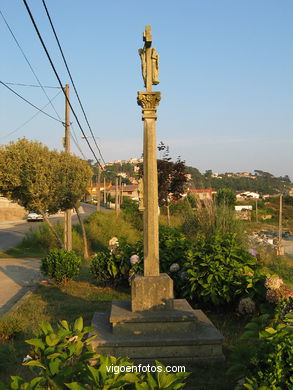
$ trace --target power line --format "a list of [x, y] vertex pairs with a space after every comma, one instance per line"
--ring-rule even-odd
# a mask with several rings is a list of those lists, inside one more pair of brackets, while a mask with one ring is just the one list
[[[0, 137], [0, 139], [2, 139], [6, 138], [11, 135], [15, 133], [23, 127], [38, 115], [40, 114], [40, 111], [37, 111], [34, 115], [27, 120], [15, 129], [4, 136]], [[43, 108], [42, 106], [42, 110], [48, 106], [61, 92], [61, 89], [51, 100], [51, 101], [47, 103]]]
[[11, 85], [18, 86], [29, 87], [46, 88], [56, 89], [60, 89], [60, 87], [56, 86], [49, 86], [41, 85], [29, 84], [19, 83], [5, 82], [6, 85]]
[[47, 116], [63, 124], [65, 123], [63, 121], [52, 116], [36, 106], [32, 103], [19, 94], [11, 88], [4, 83], [5, 82], [0, 81], [0, 83], [16, 95], [30, 105]]
[[71, 123], [71, 127], [72, 131], [71, 136], [77, 148], [83, 157], [85, 161], [86, 159], [86, 158], [83, 152], [82, 151], [77, 139], [77, 138], [73, 125], [73, 123]]
[[[3, 14], [0, 9], [0, 13], [7, 27], [15, 42], [22, 54], [24, 58], [32, 72], [34, 76], [46, 97], [49, 102], [50, 102], [50, 99], [35, 72], [32, 66], [25, 53], [12, 30]], [[60, 121], [61, 119], [58, 113], [52, 103], [51, 104], [51, 105], [55, 113], [59, 119]]]
[[[61, 87], [65, 97], [75, 118], [82, 133], [84, 137], [87, 137], [86, 136], [77, 116], [72, 106], [70, 101], [67, 97], [60, 78], [53, 63], [45, 44], [42, 38], [38, 28], [31, 12], [26, 0], [23, 0], [23, 2], [29, 15], [39, 39], [46, 54], [52, 68], [60, 86]], [[98, 164], [101, 166], [101, 165], [87, 138], [85, 138], [87, 143]]]
[[90, 125], [86, 114], [80, 98], [78, 93], [74, 82], [70, 71], [66, 60], [59, 40], [55, 29], [51, 18], [47, 7], [45, 1], [46, 0], [42, 0], [43, 5], [44, 7], [51, 26], [53, 32], [63, 59], [66, 68], [68, 73], [75, 92], [87, 124], [89, 128], [91, 134], [94, 140], [94, 142], [98, 150], [102, 160], [105, 165], [105, 161], [103, 157], [100, 149], [96, 142], [95, 137], [92, 130]]

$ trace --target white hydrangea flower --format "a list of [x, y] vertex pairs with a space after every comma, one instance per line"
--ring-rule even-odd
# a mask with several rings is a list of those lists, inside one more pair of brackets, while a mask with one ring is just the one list
[[112, 237], [109, 241], [109, 246], [118, 246], [119, 244], [118, 238], [116, 237]]
[[170, 269], [169, 267], [170, 272], [175, 272], [179, 271], [180, 267], [178, 263], [173, 263], [170, 267]]
[[130, 263], [132, 266], [136, 264], [139, 260], [139, 256], [137, 255], [132, 255], [130, 258]]
[[108, 247], [111, 252], [111, 253], [115, 251], [119, 246], [119, 241], [117, 237], [113, 237], [109, 240]]
[[240, 300], [238, 307], [238, 311], [239, 313], [244, 315], [245, 314], [250, 314], [254, 313], [255, 309], [255, 304], [253, 300], [251, 298], [247, 297]]
[[30, 355], [26, 355], [23, 360], [23, 363], [25, 363], [31, 360], [33, 360], [33, 359]]
[[284, 283], [282, 279], [277, 276], [275, 277], [270, 277], [266, 278], [265, 285], [265, 286], [267, 289], [276, 290], [280, 288]]

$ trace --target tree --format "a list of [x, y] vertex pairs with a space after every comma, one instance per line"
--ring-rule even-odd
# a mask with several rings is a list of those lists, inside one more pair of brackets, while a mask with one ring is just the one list
[[9, 198], [17, 202], [28, 210], [32, 210], [41, 214], [58, 241], [60, 246], [63, 247], [62, 240], [48, 218], [46, 213], [54, 213], [58, 211], [58, 194], [56, 190], [56, 184], [55, 171], [58, 158], [58, 152], [54, 151], [49, 151], [47, 147], [38, 142], [31, 142], [24, 138], [14, 143], [12, 142], [5, 146], [2, 146], [0, 150], [0, 189], [3, 194]]
[[171, 200], [177, 200], [181, 199], [184, 192], [187, 179], [185, 167], [185, 162], [178, 157], [177, 161], [174, 164], [169, 156], [169, 148], [163, 144], [162, 140], [158, 147], [159, 151], [163, 152], [162, 159], [157, 160], [158, 178], [158, 197], [160, 206], [165, 206], [167, 210], [168, 220], [169, 225], [170, 223], [170, 211], [169, 209]]
[[216, 202], [218, 206], [223, 206], [234, 207], [236, 200], [236, 196], [234, 191], [229, 188], [221, 188], [223, 189], [219, 189], [216, 196]]
[[[91, 177], [92, 171], [87, 162], [82, 161], [78, 157], [67, 154], [64, 152], [50, 151], [47, 147], [38, 142], [29, 141], [24, 138], [14, 143], [13, 142], [0, 148], [0, 190], [7, 197], [16, 201], [28, 210], [33, 210], [41, 214], [59, 243], [60, 247], [64, 247], [62, 239], [48, 218], [47, 213], [53, 214], [60, 210], [75, 208], [82, 227], [85, 246], [86, 247], [85, 231], [78, 210], [79, 203], [85, 192]], [[85, 256], [88, 254], [85, 249]]]
[[56, 170], [56, 185], [59, 196], [58, 204], [59, 208], [63, 211], [74, 208], [77, 214], [81, 226], [84, 245], [84, 257], [88, 259], [88, 248], [85, 228], [79, 212], [80, 201], [84, 195], [91, 179], [92, 175], [92, 168], [84, 161], [77, 157], [64, 152], [59, 153], [59, 163]]

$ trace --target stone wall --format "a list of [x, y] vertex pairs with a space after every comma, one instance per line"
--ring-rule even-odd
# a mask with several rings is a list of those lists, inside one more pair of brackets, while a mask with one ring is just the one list
[[19, 220], [23, 219], [27, 212], [24, 208], [16, 203], [11, 201], [6, 198], [2, 197], [0, 197], [0, 222], [12, 221]]

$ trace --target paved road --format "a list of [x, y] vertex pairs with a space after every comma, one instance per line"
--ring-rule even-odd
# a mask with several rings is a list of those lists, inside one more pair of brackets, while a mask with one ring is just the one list
[[[26, 233], [31, 227], [34, 228], [38, 227], [42, 223], [38, 222], [34, 222], [28, 223], [27, 221], [21, 220], [22, 221], [2, 222], [0, 224], [0, 251], [5, 251], [19, 244], [22, 240]], [[89, 215], [96, 210], [96, 206], [84, 203], [82, 203], [82, 209], [81, 215], [82, 219]], [[59, 215], [49, 216], [50, 220], [54, 223], [63, 219], [63, 215], [61, 212]], [[72, 220], [73, 223], [77, 223], [78, 219], [76, 215], [73, 215]], [[108, 211], [107, 209], [101, 208], [104, 211]]]
[[11, 258], [7, 259], [0, 259], [0, 315], [11, 308], [25, 293], [31, 289], [37, 281], [41, 280], [40, 263], [40, 259], [33, 259], [29, 258], [25, 259], [16, 259]]

